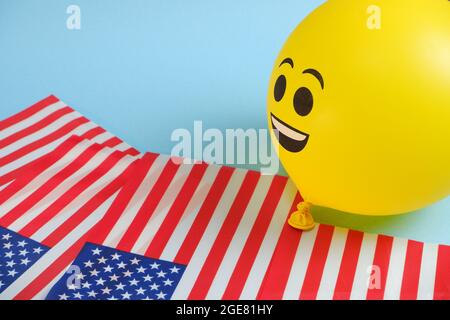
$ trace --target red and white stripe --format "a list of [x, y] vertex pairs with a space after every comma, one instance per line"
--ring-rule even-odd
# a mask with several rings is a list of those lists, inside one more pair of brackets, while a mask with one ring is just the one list
[[[110, 203], [102, 209], [107, 211], [96, 224], [81, 223], [73, 232], [87, 234], [80, 239], [72, 234], [58, 244], [24, 276], [28, 280], [21, 285], [6, 289], [7, 296], [19, 299], [30, 298], [42, 298], [75, 257], [84, 243], [88, 241], [147, 256], [186, 264], [187, 268], [174, 294], [173, 299], [414, 299], [421, 298], [450, 299], [449, 285], [450, 247], [420, 243], [387, 236], [370, 234], [320, 224], [312, 231], [303, 233], [293, 229], [284, 222], [301, 199], [294, 187], [286, 178], [278, 176], [263, 176], [256, 172], [204, 164], [181, 165], [164, 156], [148, 154], [136, 165], [133, 177]], [[379, 279], [379, 287], [369, 288], [369, 278], [375, 264]]]
[[137, 155], [138, 151], [128, 145], [121, 140], [81, 115], [56, 97], [52, 95], [16, 114], [4, 120], [0, 121], [0, 186], [4, 185], [17, 177], [26, 165], [47, 154], [72, 135], [78, 135], [84, 138], [90, 139], [94, 142], [103, 144], [116, 150], [123, 151], [131, 155]]
[[[320, 225], [311, 232], [293, 234], [296, 232], [287, 226], [278, 241], [278, 247], [273, 256], [258, 295], [258, 299], [335, 299], [344, 300], [387, 299], [391, 300], [404, 299], [450, 299], [450, 280], [448, 271], [450, 270], [450, 253], [447, 246], [419, 243], [389, 236], [369, 234], [325, 225]], [[440, 259], [436, 256], [439, 247], [442, 253]], [[426, 247], [426, 250], [418, 250], [417, 246]], [[379, 282], [374, 282], [373, 277], [379, 277]]]
[[[0, 225], [52, 248], [49, 253], [64, 253], [64, 247], [70, 245], [83, 237], [90, 228], [99, 222], [119, 191], [129, 180], [139, 159], [119, 150], [115, 150], [79, 137], [71, 137], [41, 161], [36, 163], [36, 167], [30, 167], [0, 192]], [[34, 265], [1, 294], [0, 298], [6, 299], [14, 297], [21, 288], [26, 288], [45, 267], [52, 262], [52, 254], [46, 254]]]

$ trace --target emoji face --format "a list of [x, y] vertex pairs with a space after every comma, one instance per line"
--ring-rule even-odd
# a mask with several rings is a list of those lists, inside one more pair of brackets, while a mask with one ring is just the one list
[[315, 204], [353, 213], [377, 215], [397, 214], [415, 210], [450, 194], [450, 91], [448, 87], [450, 80], [450, 1], [411, 0], [406, 14], [400, 0], [377, 0], [380, 25], [371, 29], [373, 1], [329, 0], [310, 15], [291, 34], [275, 61], [267, 96], [267, 118], [273, 143], [283, 165], [305, 200]]
[[[292, 152], [301, 152], [306, 146], [309, 139], [309, 134], [301, 131], [293, 127], [276, 116], [272, 113], [270, 114], [272, 127], [279, 143], [285, 150]], [[291, 100], [285, 103], [292, 103], [292, 106], [297, 115], [301, 117], [305, 117], [309, 115], [313, 109], [314, 99], [311, 90], [305, 87], [300, 87], [295, 92]], [[287, 81], [286, 75], [282, 74], [281, 73], [275, 82], [273, 92], [273, 98], [277, 103], [281, 103], [286, 93]], [[324, 89], [324, 81], [320, 72], [314, 69], [306, 69], [301, 73], [305, 74], [309, 74], [317, 79], [322, 89]], [[284, 65], [289, 65], [293, 70], [295, 65], [293, 59], [288, 57], [283, 60], [280, 65], [280, 69]]]

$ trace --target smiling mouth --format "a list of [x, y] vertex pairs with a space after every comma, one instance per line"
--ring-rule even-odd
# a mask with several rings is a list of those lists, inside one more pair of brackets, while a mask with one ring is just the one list
[[277, 138], [281, 146], [285, 149], [290, 152], [298, 152], [302, 151], [305, 147], [309, 139], [309, 135], [294, 128], [282, 121], [278, 118], [271, 114], [272, 127]]

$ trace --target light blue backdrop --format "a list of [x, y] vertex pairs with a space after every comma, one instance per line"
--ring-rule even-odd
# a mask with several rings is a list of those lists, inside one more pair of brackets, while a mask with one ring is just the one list
[[[194, 120], [203, 120], [205, 128], [265, 128], [265, 98], [269, 74], [276, 55], [289, 33], [305, 15], [324, 1], [312, 0], [250, 0], [244, 1], [184, 0], [136, 0], [130, 1], [108, 0], [33, 0], [0, 0], [0, 119], [10, 115], [46, 96], [53, 93], [88, 117], [141, 150], [169, 153], [173, 145], [169, 137], [174, 128], [192, 128]], [[397, 217], [375, 218], [355, 216], [316, 208], [316, 219], [322, 222], [427, 241], [450, 243], [450, 198], [420, 212]], [[66, 9], [71, 3], [81, 7], [81, 30], [71, 31], [66, 28]]]

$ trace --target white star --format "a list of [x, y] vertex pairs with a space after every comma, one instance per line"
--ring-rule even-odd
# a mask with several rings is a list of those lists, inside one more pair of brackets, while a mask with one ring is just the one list
[[141, 261], [135, 257], [136, 258], [134, 258], [131, 260], [130, 261], [132, 265], [133, 265], [137, 264]]
[[6, 266], [11, 268], [16, 264], [12, 259], [10, 262], [9, 260], [6, 264]]
[[103, 251], [98, 248], [93, 249], [95, 250], [91, 250], [93, 255], [101, 255], [99, 254]]
[[159, 299], [165, 299], [166, 294], [161, 291], [160, 293], [156, 294], [158, 300]]
[[69, 290], [75, 290], [80, 289], [76, 286], [78, 285], [72, 284], [68, 284], [67, 287]]
[[27, 258], [24, 259], [21, 259], [21, 264], [26, 265], [27, 265], [32, 261]]
[[103, 293], [104, 294], [108, 294], [109, 295], [112, 290], [107, 287], [103, 288], [105, 289], [101, 289]]
[[91, 283], [87, 282], [84, 282], [82, 285], [83, 289], [84, 288], [90, 289]]
[[99, 270], [98, 272], [95, 268], [94, 270], [89, 271], [92, 277], [93, 276], [97, 276], [99, 274]]
[[134, 279], [129, 281], [131, 286], [138, 286], [136, 285], [140, 282], [138, 280]]
[[124, 290], [125, 285], [121, 283], [120, 283], [116, 285], [116, 290]]
[[106, 258], [102, 257], [97, 259], [99, 264], [105, 264], [107, 260]]
[[18, 272], [15, 271], [15, 269], [8, 271], [8, 276], [10, 276], [15, 277], [15, 276]]
[[86, 277], [85, 276], [84, 274], [80, 272], [81, 273], [77, 273], [75, 277], [77, 278], [75, 279], [82, 280]]
[[136, 289], [136, 291], [137, 295], [141, 295], [142, 294], [143, 296], [146, 290], [141, 287], [138, 289]]
[[160, 286], [155, 283], [154, 282], [151, 286], [150, 284], [150, 289], [153, 290], [158, 290], [159, 287]]
[[5, 285], [1, 280], [0, 283], [0, 288], [4, 286]]
[[141, 266], [142, 267], [137, 268], [137, 272], [140, 273], [144, 273], [146, 269], [147, 268], [145, 268]]
[[98, 285], [102, 285], [103, 286], [105, 282], [105, 280], [101, 278], [96, 280], [95, 280], [97, 284]]
[[74, 293], [74, 298], [82, 299], [83, 295], [81, 293], [77, 292], [78, 293]]
[[124, 292], [126, 293], [121, 294], [123, 299], [128, 299], [128, 301], [131, 297], [131, 294], [127, 293], [129, 292]]
[[115, 300], [119, 300], [113, 296], [111, 296], [111, 297], [106, 300], [111, 300], [111, 301]]
[[170, 268], [171, 273], [178, 273], [180, 269], [181, 268], [177, 268], [176, 266], [172, 266], [174, 267]]
[[94, 297], [95, 298], [97, 294], [95, 291], [91, 290], [92, 291], [87, 292], [89, 297]]
[[33, 253], [39, 254], [44, 250], [42, 248], [38, 247], [39, 248], [35, 248], [33, 249]]
[[154, 263], [150, 265], [151, 269], [158, 269], [160, 265], [161, 264], [157, 264], [155, 261]]
[[161, 271], [157, 273], [157, 277], [160, 278], [164, 278], [166, 274], [166, 272], [163, 272], [161, 269]]
[[104, 271], [105, 273], [108, 272], [110, 273], [113, 269], [109, 264], [108, 266], [104, 267]]
[[115, 274], [111, 275], [113, 276], [109, 276], [111, 282], [112, 281], [118, 281], [119, 278], [120, 277]]
[[19, 241], [17, 245], [19, 246], [17, 247], [25, 247], [27, 244], [28, 243], [24, 240], [20, 241]]
[[9, 243], [4, 243], [3, 247], [4, 249], [8, 249], [8, 250], [13, 246], [11, 242], [7, 242]]
[[112, 255], [111, 254], [112, 260], [120, 260], [118, 259], [122, 256], [116, 253]]
[[147, 296], [143, 299], [141, 300], [153, 300], [153, 299]]
[[11, 251], [8, 252], [6, 252], [5, 255], [6, 258], [12, 258], [12, 256], [16, 255]]
[[147, 275], [143, 277], [144, 281], [145, 282], [150, 281], [154, 278], [153, 277], [147, 274]]
[[29, 252], [25, 249], [19, 251], [19, 256], [26, 256]]
[[2, 236], [2, 239], [5, 240], [9, 240], [12, 236], [10, 234], [6, 234]]
[[85, 267], [90, 268], [92, 267], [94, 263], [92, 261], [88, 260], [87, 262], [84, 262]]
[[119, 269], [124, 269], [125, 268], [127, 264], [123, 263], [125, 262], [121, 262], [117, 264], [117, 265]]
[[164, 282], [163, 280], [164, 286], [172, 286], [172, 283], [175, 282], [169, 279], [166, 279]]
[[128, 270], [124, 272], [123, 271], [124, 277], [132, 277], [130, 276], [134, 273], [132, 272], [131, 272]]
[[59, 300], [66, 300], [70, 297], [68, 296], [64, 293], [61, 295], [59, 295]]

